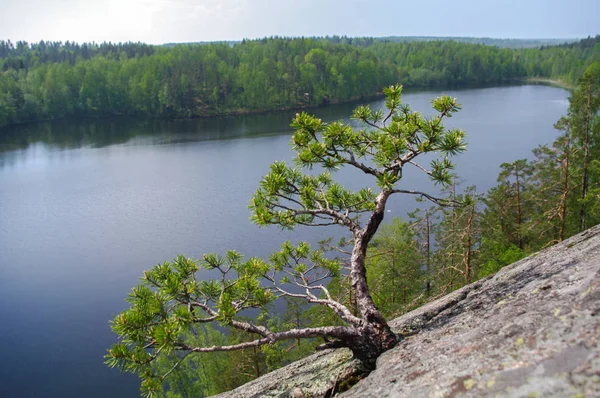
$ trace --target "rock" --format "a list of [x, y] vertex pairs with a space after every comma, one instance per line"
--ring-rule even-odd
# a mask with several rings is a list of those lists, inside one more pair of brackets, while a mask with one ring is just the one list
[[492, 277], [472, 284], [391, 322], [392, 327], [401, 332], [420, 328], [417, 333], [406, 338], [395, 348], [383, 354], [378, 360], [377, 369], [341, 397], [478, 397], [482, 396], [539, 397], [600, 397], [600, 351], [598, 344], [600, 337], [600, 225], [564, 242], [504, 268]]
[[[481, 396], [520, 397], [600, 397], [600, 225], [568, 240], [504, 268], [495, 275], [465, 287], [389, 323], [402, 338], [397, 347], [383, 354], [378, 360], [376, 370], [339, 397], [477, 397]], [[340, 390], [340, 381], [360, 370], [348, 350], [337, 350], [319, 353], [280, 369], [219, 397], [296, 397], [330, 396]]]
[[360, 373], [361, 369], [360, 363], [352, 359], [352, 352], [347, 349], [330, 350], [322, 351], [265, 375], [231, 391], [215, 396], [221, 398], [271, 397], [292, 398], [319, 397], [330, 397], [337, 388], [341, 380], [345, 379], [355, 373]]

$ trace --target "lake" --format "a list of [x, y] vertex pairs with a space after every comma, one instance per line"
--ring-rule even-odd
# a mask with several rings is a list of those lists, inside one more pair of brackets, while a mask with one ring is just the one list
[[[145, 269], [181, 253], [196, 258], [207, 252], [235, 249], [247, 255], [266, 256], [284, 240], [314, 240], [322, 235], [341, 233], [341, 229], [316, 233], [308, 229], [281, 231], [275, 227], [260, 229], [249, 222], [248, 202], [270, 163], [276, 160], [291, 160], [289, 123], [295, 112], [181, 121], [138, 120], [128, 118], [62, 121], [25, 125], [0, 131], [0, 397], [139, 397], [138, 378], [103, 365], [103, 355], [116, 338], [109, 328], [108, 321], [127, 306], [123, 299]], [[456, 158], [458, 173], [467, 185], [476, 185], [480, 193], [495, 185], [500, 163], [531, 156], [531, 148], [551, 142], [557, 134], [552, 125], [568, 110], [568, 91], [546, 86], [516, 86], [444, 92], [457, 98], [464, 108], [445, 125], [467, 131], [468, 151]], [[434, 91], [407, 93], [403, 99], [416, 110], [429, 114], [430, 100], [442, 93]], [[347, 119], [355, 103], [310, 110], [325, 120]], [[430, 184], [417, 169], [407, 169], [402, 187], [429, 190]], [[402, 216], [412, 209], [412, 199], [391, 200], [389, 216]], [[369, 181], [344, 171], [339, 178], [347, 185], [359, 188]], [[372, 107], [383, 107], [382, 99], [370, 103]]]

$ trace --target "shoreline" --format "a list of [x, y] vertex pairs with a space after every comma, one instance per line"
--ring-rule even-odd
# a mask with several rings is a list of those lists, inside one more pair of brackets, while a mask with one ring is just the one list
[[536, 77], [525, 78], [525, 83], [532, 84], [546, 85], [548, 86], [560, 88], [573, 92], [575, 90], [576, 86], [567, 83], [561, 80], [552, 79]]
[[[103, 114], [73, 115], [54, 118], [33, 120], [0, 126], [0, 134], [11, 128], [32, 124], [65, 120], [100, 119], [114, 117], [125, 117], [138, 118], [150, 120], [184, 120], [207, 119], [237, 116], [256, 115], [276, 113], [290, 111], [294, 110], [301, 111], [326, 107], [332, 105], [356, 103], [373, 100], [384, 96], [383, 92], [378, 91], [372, 94], [352, 98], [345, 100], [331, 100], [325, 103], [315, 104], [309, 104], [268, 109], [258, 109], [254, 110], [242, 109], [234, 110], [226, 112], [218, 112], [204, 115], [184, 116], [161, 116], [114, 114]], [[544, 78], [524, 78], [506, 82], [502, 84], [474, 86], [456, 87], [446, 87], [443, 89], [470, 89], [496, 87], [516, 85], [545, 85], [564, 89], [571, 92], [576, 88], [564, 81]], [[405, 92], [426, 91], [436, 90], [436, 87], [404, 87]]]

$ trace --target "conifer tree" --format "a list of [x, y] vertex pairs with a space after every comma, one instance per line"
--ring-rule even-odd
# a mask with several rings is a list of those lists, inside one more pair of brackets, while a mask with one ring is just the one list
[[563, 240], [600, 222], [600, 62], [594, 62], [587, 68], [578, 86], [569, 100], [568, 114], [556, 123], [555, 128], [562, 132], [550, 146], [544, 145], [534, 149], [535, 159], [531, 162], [524, 159], [509, 163], [504, 163], [498, 179], [499, 185], [490, 190], [485, 201], [483, 241], [482, 250], [486, 272], [492, 272], [526, 254]]
[[[199, 353], [239, 350], [273, 344], [279, 341], [321, 337], [328, 340], [321, 348], [348, 347], [367, 370], [373, 369], [380, 354], [396, 345], [398, 340], [372, 298], [367, 281], [366, 262], [368, 248], [384, 217], [388, 200], [399, 193], [426, 198], [438, 204], [444, 201], [427, 193], [399, 187], [405, 169], [412, 168], [427, 175], [436, 183], [446, 185], [451, 183], [452, 156], [463, 151], [465, 147], [463, 130], [444, 128], [443, 121], [461, 108], [455, 99], [443, 95], [431, 101], [436, 116], [425, 117], [401, 102], [401, 85], [384, 88], [386, 111], [360, 106], [352, 116], [365, 127], [357, 130], [352, 125], [338, 122], [328, 124], [305, 113], [297, 114], [292, 123], [295, 132], [291, 142], [296, 155], [295, 168], [282, 162], [273, 162], [269, 173], [263, 178], [250, 206], [253, 221], [261, 226], [274, 225], [290, 229], [300, 225], [319, 227], [340, 226], [348, 232], [351, 243], [351, 254], [346, 266], [340, 259], [330, 259], [320, 250], [313, 250], [306, 241], [295, 245], [287, 241], [267, 260], [256, 258], [245, 259], [241, 254], [231, 250], [225, 255], [207, 254], [198, 262], [183, 256], [156, 266], [145, 273], [140, 284], [127, 297], [131, 307], [114, 318], [112, 328], [122, 340], [110, 349], [106, 357], [108, 365], [140, 374], [144, 393], [152, 397], [160, 391], [165, 375], [157, 374], [150, 364], [161, 356], [179, 353], [182, 362], [187, 356]], [[277, 330], [241, 317], [249, 308], [265, 309], [275, 300], [284, 297], [301, 298], [312, 304], [328, 307], [340, 318], [340, 325], [296, 328], [285, 330]], [[251, 333], [255, 338], [237, 344], [208, 346], [196, 345], [185, 338], [198, 326], [215, 323]], [[344, 274], [349, 275], [358, 314], [333, 298], [325, 284], [331, 278]], [[373, 185], [353, 192], [333, 180], [334, 171], [345, 167], [372, 178]], [[221, 276], [214, 280], [198, 280], [197, 273], [202, 266]], [[427, 167], [416, 162], [419, 156], [428, 153], [438, 154]]]
[[511, 243], [516, 244], [522, 251], [526, 243], [525, 230], [523, 226], [527, 219], [528, 215], [526, 211], [527, 207], [525, 204], [527, 196], [525, 194], [529, 184], [528, 179], [532, 173], [532, 167], [526, 159], [520, 159], [510, 163], [504, 163], [500, 165], [501, 169], [498, 180], [501, 183], [503, 200], [506, 201], [508, 208], [506, 212], [507, 220], [500, 220], [505, 223], [505, 228], [512, 231], [508, 234], [512, 234]]
[[600, 62], [595, 62], [587, 68], [578, 86], [570, 100], [569, 113], [573, 131], [573, 135], [578, 145], [581, 149], [581, 173], [579, 215], [579, 232], [595, 224], [589, 220], [587, 200], [588, 192], [591, 184], [599, 182], [590, 176], [590, 168], [592, 160], [597, 160], [600, 153], [600, 117], [598, 113], [600, 109]]
[[416, 238], [414, 229], [407, 223], [395, 218], [390, 224], [384, 225], [373, 239], [369, 253], [367, 272], [369, 287], [375, 303], [380, 311], [386, 316], [392, 317], [403, 313], [408, 304], [423, 292], [425, 285], [425, 270], [421, 268], [424, 262], [423, 253]]
[[532, 241], [532, 246], [536, 250], [561, 241], [567, 236], [573, 235], [578, 229], [573, 221], [578, 219], [574, 209], [579, 192], [576, 188], [574, 173], [575, 169], [573, 162], [576, 153], [572, 143], [571, 121], [568, 117], [563, 117], [556, 123], [555, 128], [564, 132], [549, 146], [544, 145], [534, 149], [533, 153], [536, 157], [533, 163], [533, 168], [531, 194], [532, 215], [530, 224], [528, 228]]
[[460, 205], [452, 205], [442, 209], [442, 217], [439, 223], [435, 227], [436, 233], [437, 249], [435, 255], [438, 266], [436, 271], [437, 291], [442, 294], [472, 282], [476, 276], [477, 259], [480, 236], [479, 206], [482, 196], [477, 194], [475, 187], [471, 186], [466, 188], [464, 194], [457, 194], [454, 183], [449, 193], [455, 203], [460, 203]]
[[[411, 224], [411, 228], [414, 232], [414, 238], [421, 254], [422, 268], [424, 275], [425, 296], [430, 298], [433, 288], [434, 270], [433, 263], [435, 235], [435, 229], [441, 207], [437, 206], [429, 206], [423, 209], [418, 208], [408, 214]], [[423, 202], [422, 198], [416, 201]]]

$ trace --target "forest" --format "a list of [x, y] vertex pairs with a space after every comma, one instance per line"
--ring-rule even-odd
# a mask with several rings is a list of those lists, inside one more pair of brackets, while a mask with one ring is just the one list
[[572, 43], [534, 48], [517, 49], [444, 40], [430, 41], [396, 41], [389, 39], [331, 37], [327, 38], [281, 38], [275, 37], [231, 43], [214, 43], [165, 46], [152, 46], [140, 43], [103, 43], [43, 42], [35, 43], [0, 41], [0, 127], [13, 124], [70, 117], [125, 115], [171, 118], [186, 118], [307, 107], [359, 99], [379, 94], [382, 87], [400, 82], [406, 87], [431, 87], [442, 88], [493, 85], [522, 82], [528, 79], [550, 79], [572, 87], [591, 63], [600, 60], [600, 36]]

